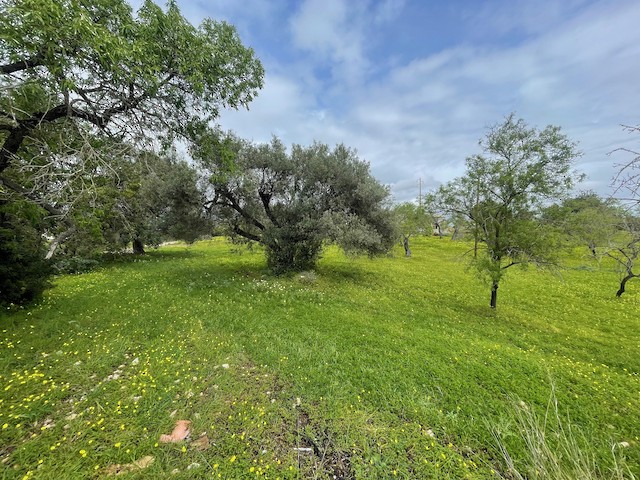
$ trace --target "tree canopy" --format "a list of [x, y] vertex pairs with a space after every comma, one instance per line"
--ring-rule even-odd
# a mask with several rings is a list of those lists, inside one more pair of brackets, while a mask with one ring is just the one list
[[436, 192], [435, 197], [440, 209], [455, 214], [465, 215], [475, 227], [482, 248], [474, 262], [479, 272], [488, 279], [491, 286], [491, 307], [496, 308], [498, 286], [506, 270], [512, 266], [530, 264], [547, 265], [553, 262], [555, 249], [551, 232], [540, 223], [537, 217], [545, 202], [562, 196], [567, 193], [580, 178], [572, 169], [573, 162], [579, 154], [574, 143], [562, 134], [559, 127], [548, 126], [542, 130], [528, 127], [524, 121], [511, 114], [502, 123], [492, 127], [485, 138], [479, 142], [484, 153], [471, 156], [466, 161], [467, 171], [465, 175], [443, 186]]
[[598, 255], [598, 250], [608, 247], [616, 234], [620, 229], [624, 217], [623, 212], [615, 200], [611, 199], [604, 199], [594, 192], [586, 191], [574, 197], [568, 198], [557, 204], [544, 208], [542, 216], [545, 223], [566, 235], [571, 243], [582, 245], [588, 248], [594, 258]]
[[0, 103], [0, 175], [13, 164], [31, 161], [30, 144], [47, 137], [60, 128], [85, 124], [91, 128], [91, 133], [131, 140], [160, 139], [167, 143], [178, 137], [189, 141], [198, 137], [217, 116], [220, 108], [247, 106], [262, 85], [263, 69], [252, 50], [243, 46], [234, 28], [228, 24], [207, 19], [195, 28], [181, 14], [174, 0], [169, 1], [166, 12], [149, 0], [145, 1], [135, 17], [126, 0], [8, 0], [0, 8], [0, 87], [3, 93]]
[[299, 271], [313, 268], [321, 252], [324, 242], [334, 242], [350, 253], [365, 252], [372, 255], [387, 252], [393, 244], [395, 233], [391, 210], [388, 206], [389, 191], [372, 177], [367, 163], [359, 159], [354, 151], [340, 144], [332, 149], [325, 144], [317, 143], [307, 147], [293, 145], [289, 153], [280, 140], [274, 138], [270, 144], [255, 144], [234, 139], [229, 146], [235, 158], [233, 169], [219, 169], [220, 162], [209, 160], [208, 164], [215, 193], [214, 203], [217, 213], [227, 226], [229, 233], [237, 239], [260, 243], [266, 248], [268, 264], [276, 272], [291, 270]]

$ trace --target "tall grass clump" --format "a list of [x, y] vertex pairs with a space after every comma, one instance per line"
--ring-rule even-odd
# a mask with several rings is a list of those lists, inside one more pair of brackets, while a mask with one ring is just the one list
[[631, 480], [636, 478], [626, 466], [622, 450], [630, 445], [626, 442], [612, 443], [611, 452], [611, 464], [605, 467], [599, 465], [591, 451], [587, 437], [581, 429], [572, 422], [569, 417], [563, 418], [553, 389], [542, 417], [537, 414], [534, 408], [521, 400], [514, 402], [515, 418], [520, 441], [525, 445], [519, 456], [519, 460], [514, 460], [501, 434], [496, 428], [491, 428], [508, 469], [509, 478], [520, 480], [595, 480], [599, 479], [620, 480]]

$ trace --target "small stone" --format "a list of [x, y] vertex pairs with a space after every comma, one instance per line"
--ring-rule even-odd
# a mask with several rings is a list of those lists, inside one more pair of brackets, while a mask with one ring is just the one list
[[223, 364], [222, 365], [221, 364], [222, 368], [227, 369], [229, 368], [229, 364], [225, 364], [227, 363]]
[[617, 445], [622, 448], [627, 448], [631, 445], [628, 442], [624, 441], [620, 442]]
[[132, 360], [131, 365], [135, 365], [134, 366], [139, 364], [140, 360], [139, 361], [139, 357], [136, 357], [136, 358]]
[[191, 464], [187, 467], [187, 470], [191, 470], [193, 469], [200, 468], [201, 465], [199, 463], [195, 462]]

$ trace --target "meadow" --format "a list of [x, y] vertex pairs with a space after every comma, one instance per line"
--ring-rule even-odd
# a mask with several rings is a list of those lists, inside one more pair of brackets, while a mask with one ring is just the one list
[[[631, 281], [623, 298], [615, 299], [618, 275], [611, 264], [597, 262], [577, 250], [558, 271], [512, 270], [500, 288], [497, 311], [488, 308], [489, 291], [466, 266], [469, 244], [436, 238], [414, 239], [411, 258], [404, 258], [399, 246], [394, 256], [373, 259], [347, 257], [335, 249], [327, 249], [315, 272], [279, 277], [269, 276], [260, 250], [238, 252], [222, 238], [188, 245], [168, 245], [141, 257], [121, 257], [89, 273], [59, 276], [38, 305], [0, 312], [0, 477], [4, 479], [184, 478], [553, 478], [552, 464], [557, 462], [567, 478], [579, 478], [585, 468], [595, 478], [639, 478], [640, 474], [640, 282]], [[174, 443], [159, 443], [160, 435], [171, 432], [177, 420], [191, 420], [189, 439]], [[536, 437], [556, 458], [540, 459]]]

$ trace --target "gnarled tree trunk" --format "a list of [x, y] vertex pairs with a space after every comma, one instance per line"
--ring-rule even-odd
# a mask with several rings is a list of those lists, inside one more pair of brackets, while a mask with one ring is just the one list
[[403, 246], [405, 251], [405, 255], [406, 257], [410, 257], [411, 255], [411, 251], [409, 245], [409, 236], [404, 236], [403, 241]]
[[640, 275], [629, 272], [621, 281], [620, 286], [617, 292], [616, 293], [616, 297], [620, 297], [625, 291], [626, 283], [631, 279], [635, 277], [640, 277]]
[[137, 237], [133, 239], [132, 245], [133, 249], [133, 253], [141, 255], [145, 254], [144, 245], [140, 237]]

